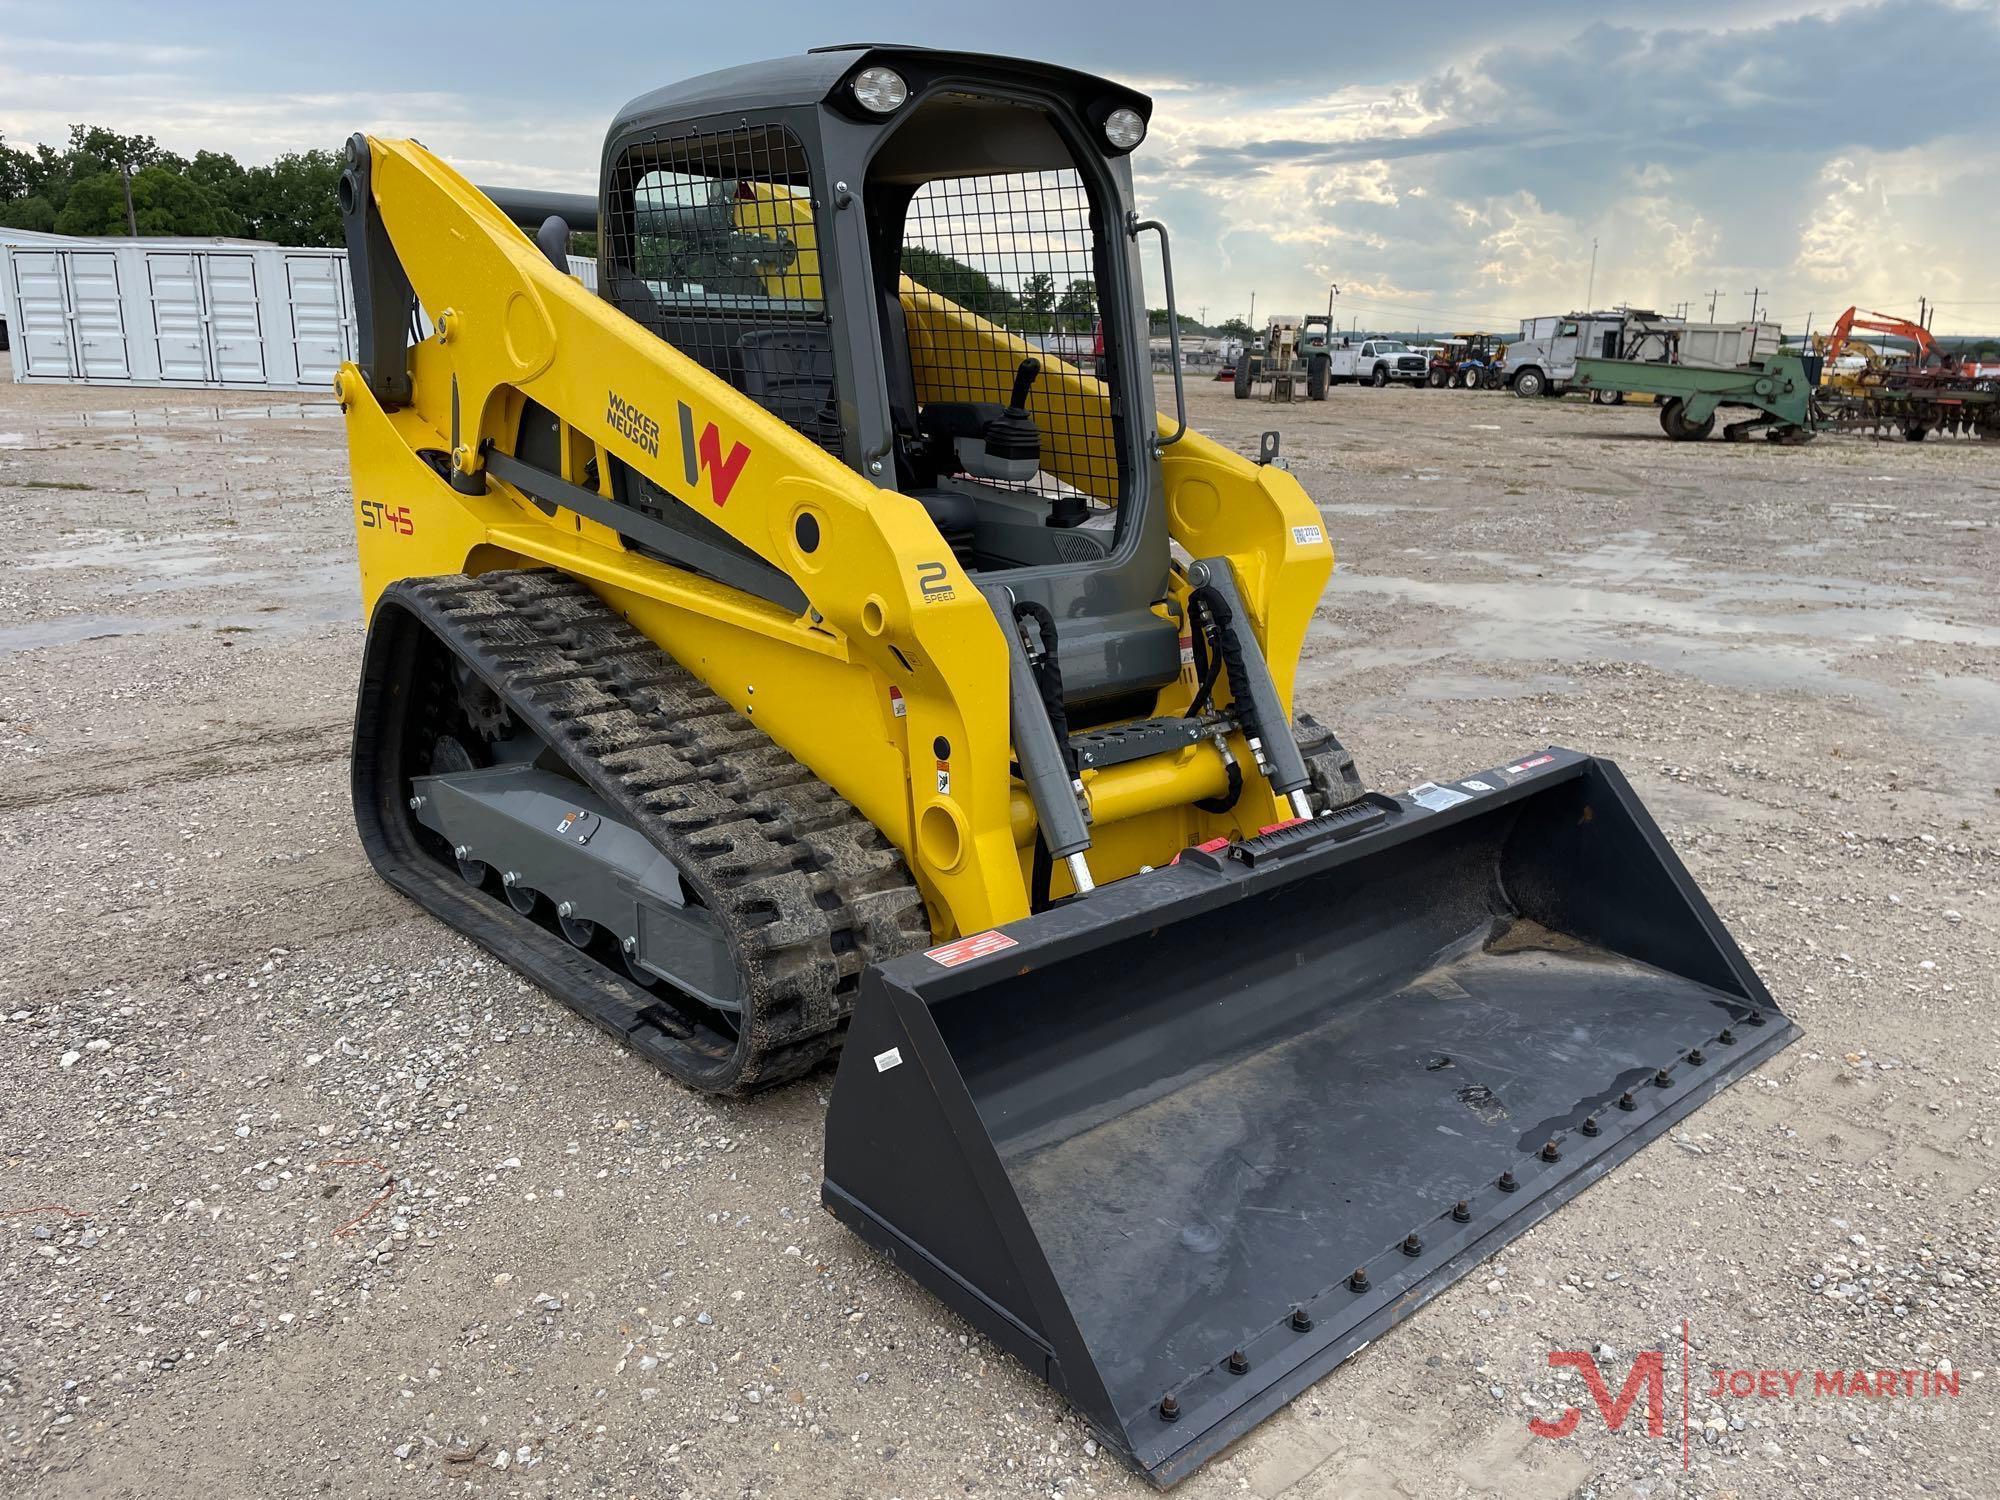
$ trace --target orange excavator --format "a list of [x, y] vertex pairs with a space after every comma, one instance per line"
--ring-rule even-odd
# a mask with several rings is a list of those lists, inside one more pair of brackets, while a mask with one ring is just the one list
[[1928, 329], [1917, 323], [1850, 306], [1837, 320], [1826, 344], [1825, 355], [1826, 368], [1831, 369], [1844, 350], [1855, 328], [1909, 339], [1917, 346], [1912, 368], [1923, 369], [1935, 363], [1950, 363], [1952, 358], [1940, 351]]
[[[1989, 367], [1941, 349], [1928, 329], [1917, 323], [1851, 307], [1838, 318], [1824, 344], [1822, 383], [1813, 403], [1818, 428], [1881, 433], [1900, 431], [1906, 440], [1919, 441], [1934, 430], [1988, 439], [2000, 436], [2000, 386]], [[1910, 340], [1916, 346], [1907, 366], [1893, 368], [1870, 357], [1868, 369], [1842, 374], [1836, 365], [1856, 328]]]

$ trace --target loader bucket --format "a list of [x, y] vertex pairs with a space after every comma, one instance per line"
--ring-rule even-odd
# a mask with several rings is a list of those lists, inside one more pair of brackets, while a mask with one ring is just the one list
[[1780, 1047], [1794, 1032], [1613, 764], [1554, 749], [1443, 788], [1382, 798], [1102, 887], [1086, 899], [868, 972], [828, 1112], [823, 1200], [832, 1212], [1062, 1393], [1128, 1461], [1161, 1486], [1171, 1484]]

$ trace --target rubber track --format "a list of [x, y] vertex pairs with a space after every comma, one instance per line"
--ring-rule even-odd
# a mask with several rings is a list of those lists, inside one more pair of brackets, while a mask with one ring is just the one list
[[[712, 1047], [703, 1054], [676, 1011], [664, 1004], [607, 1007], [587, 996], [558, 996], [673, 1075], [713, 1092], [746, 1093], [800, 1076], [838, 1050], [864, 967], [928, 944], [931, 936], [922, 901], [899, 852], [856, 809], [578, 581], [555, 571], [530, 571], [403, 581], [383, 597], [410, 611], [493, 687], [514, 715], [560, 754], [573, 771], [670, 859], [731, 942], [745, 987], [742, 1033], [733, 1055]], [[506, 958], [490, 932], [473, 934]], [[544, 931], [523, 917], [512, 925]]]

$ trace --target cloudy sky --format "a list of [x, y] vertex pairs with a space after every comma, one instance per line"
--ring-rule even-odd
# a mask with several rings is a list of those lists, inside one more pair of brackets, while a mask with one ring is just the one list
[[1224, 315], [1324, 308], [1329, 283], [1340, 284], [1342, 319], [1380, 327], [1497, 327], [1583, 303], [1596, 239], [1595, 300], [1667, 307], [1686, 301], [1727, 318], [1748, 315], [1751, 290], [1796, 333], [1809, 314], [1819, 327], [1850, 302], [1908, 315], [1928, 296], [1940, 332], [1992, 331], [2000, 316], [2000, 5], [1947, 0], [1815, 5], [1754, 0], [1549, 5], [1443, 0], [1423, 5], [1295, 0], [1154, 0], [1141, 7], [1007, 0], [951, 17], [945, 7], [759, 0], [747, 5], [460, 0], [305, 9], [262, 3], [48, 5], [47, 0], [0, 0], [0, 132], [12, 143], [62, 140], [75, 120], [152, 134], [173, 149], [225, 148], [247, 162], [339, 141], [354, 129], [417, 136], [478, 180], [588, 190], [607, 118], [625, 98], [682, 76], [822, 43], [873, 38], [1036, 55], [1145, 87], [1158, 101], [1152, 134], [1136, 159], [1143, 207], [1173, 226], [1182, 306]]

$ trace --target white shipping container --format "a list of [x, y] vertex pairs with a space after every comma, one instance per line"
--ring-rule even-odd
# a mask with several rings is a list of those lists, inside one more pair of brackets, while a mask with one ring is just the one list
[[[357, 357], [356, 321], [345, 250], [283, 247], [256, 241], [182, 238], [79, 238], [0, 229], [0, 318], [10, 326], [15, 381], [238, 389], [328, 390], [339, 365]], [[595, 261], [569, 256], [570, 271], [593, 293], [598, 285]]]

